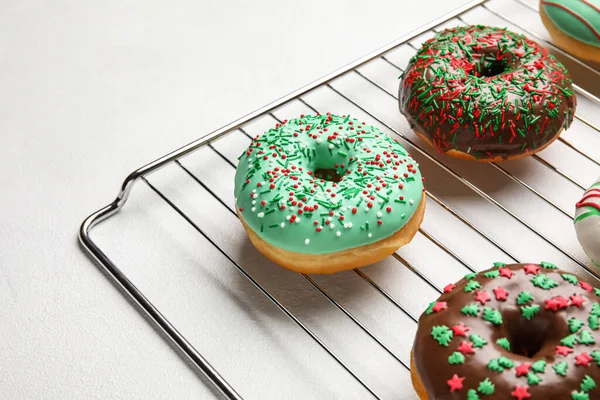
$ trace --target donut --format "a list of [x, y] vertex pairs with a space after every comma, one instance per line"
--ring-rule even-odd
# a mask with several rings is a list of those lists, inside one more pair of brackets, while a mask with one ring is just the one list
[[236, 172], [234, 190], [236, 210], [252, 244], [264, 255], [279, 265], [294, 271], [304, 273], [333, 273], [374, 263], [388, 256], [411, 240], [421, 224], [425, 209], [425, 202], [422, 178], [417, 164], [400, 144], [376, 128], [349, 116], [327, 115], [301, 116], [297, 119], [286, 120], [252, 140], [248, 148], [241, 154]]
[[571, 78], [563, 65], [538, 44], [522, 35], [499, 28], [479, 26], [467, 26], [444, 30], [423, 44], [402, 74], [398, 97], [400, 109], [418, 136], [440, 152], [463, 159], [489, 162], [516, 159], [538, 152], [550, 144], [572, 123], [576, 104]]
[[584, 250], [588, 256], [596, 266], [600, 268], [600, 176], [597, 181], [585, 192], [581, 200], [576, 203], [576, 207], [574, 224], [578, 239]]
[[539, 9], [543, 23], [555, 42], [558, 46], [579, 58], [593, 61], [600, 62], [600, 1], [596, 0], [541, 0]]
[[511, 264], [495, 263], [494, 267], [482, 272], [469, 274], [455, 284], [446, 286], [441, 297], [430, 305], [420, 318], [411, 357], [411, 377], [416, 390], [421, 400], [469, 399], [589, 400], [600, 398], [600, 349], [600, 291], [578, 276], [560, 270], [552, 263], [542, 262], [538, 264]]

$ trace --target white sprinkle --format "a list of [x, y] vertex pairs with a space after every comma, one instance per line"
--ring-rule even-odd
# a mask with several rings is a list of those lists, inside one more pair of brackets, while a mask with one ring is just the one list
[[371, 238], [372, 237], [372, 233], [368, 233], [368, 237]]
[[256, 193], [256, 189], [254, 189], [253, 188], [252, 193]]
[[289, 206], [289, 210], [292, 211], [296, 210], [295, 209], [295, 207], [293, 206]]
[[332, 219], [331, 215], [329, 218], [328, 216], [326, 220], [328, 221], [331, 221]]
[[352, 228], [353, 226], [352, 222], [349, 222], [348, 224], [348, 228]]
[[339, 231], [337, 231], [336, 234], [337, 237], [340, 237], [341, 236], [341, 232]]
[[285, 223], [283, 222], [281, 222], [280, 227], [283, 228], [285, 227]]
[[330, 229], [334, 229], [335, 225], [336, 224], [330, 223], [329, 225]]
[[346, 229], [348, 228], [348, 223], [344, 223], [343, 227]]
[[291, 218], [290, 214], [289, 216], [288, 214], [286, 217], [286, 221], [287, 219], [289, 221]]
[[255, 205], [256, 204], [256, 200], [253, 200], [252, 203], [252, 205]]
[[305, 243], [307, 246], [310, 242], [310, 241], [307, 237], [307, 239], [305, 239]]
[[368, 212], [370, 208], [368, 206], [366, 207], [365, 208], [365, 212]]
[[254, 193], [252, 195], [253, 198], [257, 198], [258, 196], [258, 194]]
[[251, 210], [253, 212], [255, 212], [256, 208], [254, 207], [252, 207]]
[[383, 203], [383, 199], [378, 199], [378, 203], [381, 204]]
[[296, 225], [297, 224], [301, 222], [299, 221], [302, 219], [298, 218], [295, 220]]
[[352, 207], [351, 206], [347, 206], [347, 210], [351, 210]]
[[258, 219], [259, 218], [263, 218], [264, 216], [264, 214], [265, 213], [261, 212], [257, 214]]
[[333, 149], [334, 147], [334, 145], [333, 144], [329, 144], [329, 149]]
[[321, 143], [323, 141], [319, 138], [317, 138], [316, 141], [317, 143]]
[[414, 200], [412, 199], [410, 199], [409, 202], [412, 206], [414, 204]]
[[377, 214], [376, 214], [378, 218], [381, 218], [383, 214], [381, 212], [377, 212]]

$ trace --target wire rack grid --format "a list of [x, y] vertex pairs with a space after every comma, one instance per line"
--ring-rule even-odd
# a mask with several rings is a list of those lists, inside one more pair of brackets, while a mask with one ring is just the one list
[[[167, 207], [198, 237], [211, 249], [199, 259], [210, 269], [212, 256], [234, 269], [296, 329], [292, 335], [311, 342], [328, 360], [321, 363], [338, 368], [344, 389], [357, 397], [416, 399], [409, 386], [410, 350], [418, 316], [425, 305], [439, 295], [443, 284], [487, 267], [494, 260], [513, 262], [547, 259], [596, 281], [600, 277], [579, 248], [573, 233], [573, 204], [600, 172], [600, 99], [600, 72], [554, 45], [537, 18], [535, 5], [525, 0], [475, 0], [440, 19], [283, 98], [132, 172], [125, 180], [115, 201], [86, 218], [78, 234], [83, 247], [177, 348], [213, 384], [219, 394], [232, 400], [253, 396], [258, 391], [263, 399], [275, 395], [258, 382], [255, 391], [247, 390], [243, 376], [233, 376], [237, 366], [224, 364], [220, 356], [204, 357], [213, 346], [182, 332], [176, 325], [185, 326], [177, 312], [169, 311], [169, 319], [150, 298], [154, 289], [142, 290], [133, 281], [144, 281], [131, 265], [145, 258], [128, 248], [128, 256], [116, 253], [108, 243], [119, 241], [136, 244], [135, 234], [104, 241], [91, 239], [92, 228], [121, 212], [137, 182], [143, 182], [149, 194], [137, 203], [146, 216], [152, 208]], [[238, 156], [253, 137], [276, 122], [301, 113], [339, 111], [361, 117], [400, 140], [419, 163], [427, 181], [428, 214], [414, 241], [381, 264], [328, 277], [289, 273], [274, 266], [243, 244], [239, 225], [220, 222], [236, 220], [231, 188]], [[579, 103], [574, 125], [552, 146], [537, 155], [511, 163], [476, 165], [450, 159], [433, 151], [416, 138], [397, 110], [397, 77], [423, 41], [445, 27], [476, 23], [507, 27], [540, 41], [571, 70]], [[325, 329], [328, 315], [305, 305], [324, 302], [352, 326], [353, 338], [347, 343]], [[197, 209], [184, 199], [199, 197], [214, 207]], [[158, 285], [163, 292], [176, 272], [170, 270]], [[356, 293], [345, 290], [346, 280], [364, 294], [357, 305]], [[371, 374], [372, 364], [389, 367], [389, 374]], [[289, 290], [302, 286], [303, 298], [290, 300]], [[328, 397], [344, 396], [337, 393], [329, 393]], [[167, 239], [158, 245], [167, 248]]]

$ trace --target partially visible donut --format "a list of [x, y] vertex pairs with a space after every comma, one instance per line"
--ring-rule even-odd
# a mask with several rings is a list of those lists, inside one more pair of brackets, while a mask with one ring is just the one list
[[537, 400], [591, 400], [600, 398], [600, 319], [600, 291], [578, 276], [560, 270], [550, 262], [539, 264], [512, 264], [495, 263], [495, 267], [479, 273], [468, 274], [457, 283], [446, 286], [441, 297], [431, 304], [420, 318], [411, 358], [413, 383], [420, 399], [439, 400], [461, 399], [474, 400], [526, 399]]
[[573, 119], [576, 103], [571, 80], [565, 67], [537, 43], [522, 35], [499, 28], [476, 26], [468, 26], [444, 30], [423, 44], [403, 74], [399, 90], [399, 106], [418, 136], [441, 152], [459, 158], [482, 161], [500, 161], [520, 158], [540, 151], [558, 137], [562, 130], [569, 127]]
[[593, 263], [600, 268], [600, 177], [584, 194], [581, 200], [576, 204], [575, 221], [575, 228], [578, 239], [584, 250]]
[[540, 12], [542, 20], [547, 29], [558, 46], [579, 58], [600, 62], [600, 1], [596, 0], [540, 0]]
[[417, 164], [400, 144], [374, 127], [351, 117], [328, 114], [302, 117], [281, 123], [254, 139], [240, 157], [236, 173], [234, 192], [237, 212], [253, 244], [259, 251], [279, 265], [302, 273], [331, 273], [363, 266], [383, 259], [411, 240], [422, 222], [425, 206], [423, 183]]

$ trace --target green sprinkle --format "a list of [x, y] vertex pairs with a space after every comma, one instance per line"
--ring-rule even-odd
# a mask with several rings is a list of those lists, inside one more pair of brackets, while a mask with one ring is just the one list
[[558, 267], [554, 264], [544, 261], [543, 261], [540, 263], [543, 268], [548, 269], [558, 269]]
[[530, 371], [527, 375], [527, 380], [529, 385], [534, 386], [540, 383], [542, 379], [536, 374]]
[[477, 304], [473, 303], [465, 306], [461, 309], [461, 313], [471, 316], [477, 316], [479, 312], [479, 307]]
[[574, 285], [578, 285], [579, 283], [579, 281], [576, 276], [570, 274], [564, 273], [560, 275], [562, 276], [562, 278], [568, 282]]
[[531, 282], [536, 286], [541, 288], [545, 290], [549, 290], [559, 285], [558, 284], [558, 283], [544, 274], [538, 274], [531, 279]]
[[546, 364], [547, 364], [546, 361], [542, 360], [537, 360], [539, 361], [534, 362], [531, 367], [532, 371], [539, 373], [543, 373], [545, 372]]
[[590, 355], [594, 361], [595, 361], [598, 366], [600, 366], [600, 351], [596, 350], [594, 350]]
[[565, 361], [561, 361], [552, 367], [558, 375], [565, 376], [566, 376], [566, 372], [568, 367], [568, 363]]
[[492, 395], [495, 391], [495, 386], [491, 381], [489, 378], [486, 378], [482, 381], [481, 381], [477, 389], [479, 392], [485, 395]]
[[453, 336], [453, 331], [449, 328], [444, 325], [442, 326], [434, 326], [432, 329], [432, 335], [435, 340], [442, 346], [447, 347], [449, 344]]
[[600, 324], [600, 317], [590, 314], [588, 318], [588, 323], [589, 327], [593, 330], [597, 330], [599, 328]]
[[477, 275], [477, 273], [469, 273], [464, 276], [464, 279], [469, 280], [470, 280], [474, 279]]
[[481, 400], [477, 393], [474, 389], [469, 389], [467, 393], [467, 400]]
[[521, 307], [522, 316], [528, 320], [530, 322], [534, 315], [538, 313], [540, 309], [539, 305], [528, 305], [530, 306], [525, 306]]
[[584, 322], [576, 318], [570, 318], [568, 322], [571, 333], [575, 333], [584, 326]]
[[593, 339], [592, 333], [588, 330], [583, 329], [580, 334], [579, 339], [579, 343], [585, 345], [591, 345], [596, 343], [594, 337]]
[[496, 342], [498, 345], [504, 348], [508, 351], [511, 351], [511, 348], [510, 343], [508, 339], [503, 337], [504, 338], [499, 338]]
[[587, 393], [588, 392], [597, 387], [595, 382], [590, 376], [586, 375], [583, 379], [580, 387], [582, 391]]
[[532, 295], [527, 291], [521, 291], [518, 296], [517, 299], [517, 304], [520, 305], [526, 304], [534, 299]]
[[449, 364], [463, 364], [465, 360], [465, 359], [464, 355], [460, 352], [455, 352], [450, 355], [448, 359]]
[[560, 340], [560, 343], [571, 348], [573, 348], [578, 341], [578, 337], [574, 334], [572, 334]]
[[583, 392], [573, 392], [572, 395], [573, 400], [589, 400], [589, 396], [587, 393]]
[[479, 289], [481, 286], [478, 281], [472, 280], [468, 282], [464, 289], [465, 292], [470, 292], [474, 290]]
[[502, 316], [500, 312], [489, 307], [484, 307], [483, 314], [483, 320], [491, 323], [495, 325], [499, 325], [502, 324]]
[[493, 265], [494, 267], [498, 268], [506, 266], [506, 264], [501, 262], [494, 262]]
[[469, 338], [472, 343], [474, 348], [480, 348], [487, 344], [487, 343], [481, 336], [476, 334], [472, 334]]
[[490, 278], [498, 278], [500, 274], [501, 273], [497, 270], [492, 270], [483, 274], [485, 277]]

